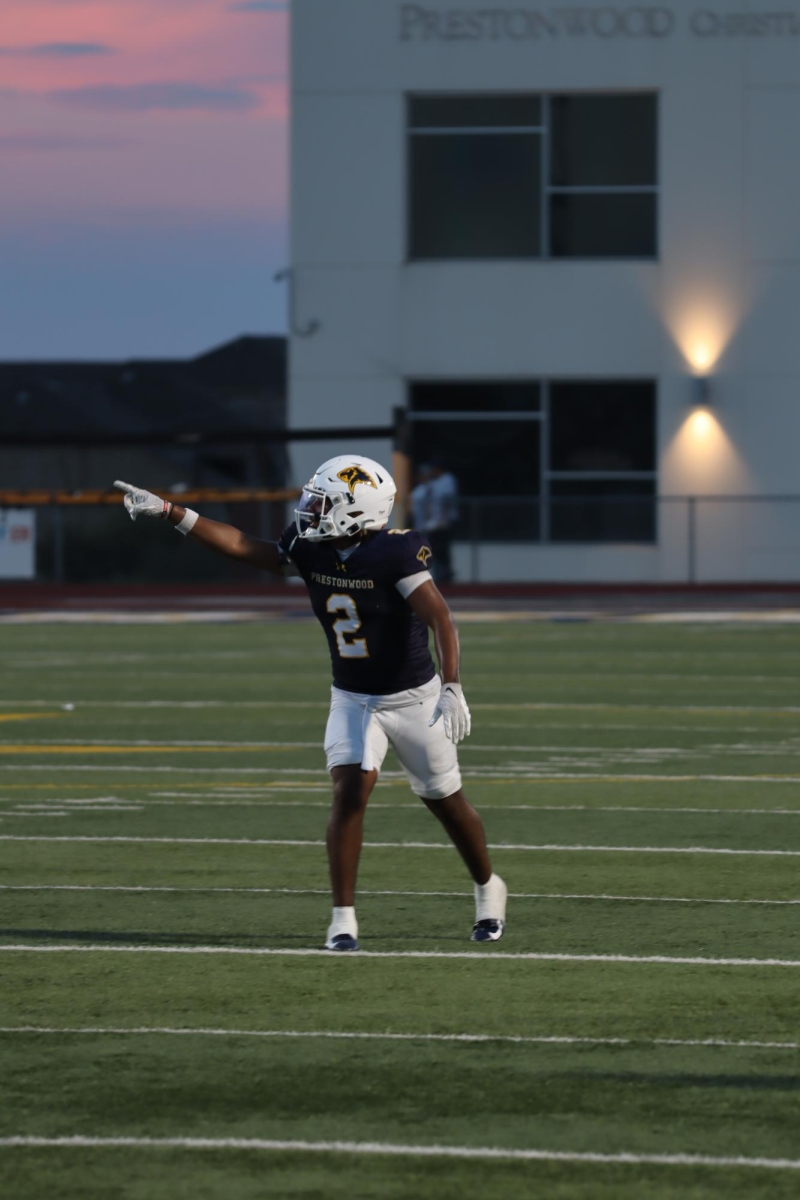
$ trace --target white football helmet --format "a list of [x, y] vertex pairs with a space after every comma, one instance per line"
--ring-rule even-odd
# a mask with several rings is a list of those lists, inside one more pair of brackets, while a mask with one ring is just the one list
[[304, 487], [299, 507], [294, 512], [299, 536], [311, 540], [327, 540], [352, 536], [357, 533], [384, 528], [389, 521], [396, 493], [396, 486], [390, 474], [378, 462], [360, 455], [339, 455], [323, 463]]

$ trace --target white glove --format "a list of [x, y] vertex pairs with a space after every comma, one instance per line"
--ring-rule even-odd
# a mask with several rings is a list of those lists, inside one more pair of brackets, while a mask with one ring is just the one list
[[172, 504], [144, 489], [139, 489], [122, 481], [118, 480], [114, 482], [114, 487], [124, 492], [124, 507], [134, 522], [139, 515], [166, 518], [171, 510]]
[[461, 685], [457, 683], [446, 683], [442, 686], [433, 715], [428, 724], [432, 727], [442, 717], [445, 735], [455, 744], [469, 736], [471, 729], [471, 715], [465, 699]]

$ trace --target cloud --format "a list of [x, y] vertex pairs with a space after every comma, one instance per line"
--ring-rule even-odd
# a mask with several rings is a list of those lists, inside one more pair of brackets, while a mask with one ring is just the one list
[[213, 86], [189, 82], [165, 82], [152, 84], [87, 86], [73, 89], [59, 89], [48, 93], [52, 101], [74, 107], [112, 113], [139, 113], [159, 111], [184, 111], [246, 112], [258, 107], [259, 100], [253, 91], [233, 86]]
[[113, 47], [101, 43], [87, 42], [55, 42], [18, 46], [0, 45], [0, 57], [43, 58], [61, 58], [88, 57], [111, 54], [115, 52]]
[[227, 5], [230, 12], [265, 12], [272, 13], [279, 12], [283, 13], [288, 11], [288, 0], [240, 0], [240, 2]]
[[124, 148], [131, 145], [131, 140], [122, 138], [112, 139], [66, 136], [55, 134], [16, 134], [14, 135], [0, 135], [0, 153], [22, 153], [60, 151], [113, 150]]

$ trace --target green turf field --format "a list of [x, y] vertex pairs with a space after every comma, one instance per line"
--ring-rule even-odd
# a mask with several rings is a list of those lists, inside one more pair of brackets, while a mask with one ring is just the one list
[[[472, 892], [457, 857], [389, 759], [368, 815], [359, 907], [361, 956], [319, 954], [329, 912], [324, 844], [328, 786], [321, 747], [328, 689], [327, 650], [316, 626], [300, 620], [252, 625], [0, 626], [0, 1192], [10, 1200], [331, 1197], [610, 1200], [795, 1197], [800, 1180], [800, 628], [774, 626], [476, 623], [462, 627], [465, 689], [473, 711], [473, 733], [461, 756], [468, 793], [484, 815], [496, 865], [511, 889], [507, 937], [496, 947], [471, 945]], [[328, 1142], [360, 1143], [359, 1153], [313, 1149]], [[13, 1139], [43, 1138], [48, 1145], [10, 1145]]]

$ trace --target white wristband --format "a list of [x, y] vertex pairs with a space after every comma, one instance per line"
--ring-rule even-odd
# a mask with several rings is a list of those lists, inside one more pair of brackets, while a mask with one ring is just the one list
[[199, 517], [199, 514], [193, 510], [187, 508], [182, 519], [174, 528], [183, 535], [187, 535], [193, 528]]

